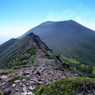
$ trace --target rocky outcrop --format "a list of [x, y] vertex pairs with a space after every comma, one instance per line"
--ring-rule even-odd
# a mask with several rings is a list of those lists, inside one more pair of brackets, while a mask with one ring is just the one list
[[38, 36], [33, 33], [31, 33], [29, 34], [22, 39], [26, 39], [27, 40], [28, 38], [29, 41], [27, 45], [26, 43], [26, 49], [31, 47], [31, 45], [36, 46], [34, 47], [39, 48], [45, 50], [49, 50], [49, 49], [46, 45], [45, 43], [40, 40], [39, 36]]

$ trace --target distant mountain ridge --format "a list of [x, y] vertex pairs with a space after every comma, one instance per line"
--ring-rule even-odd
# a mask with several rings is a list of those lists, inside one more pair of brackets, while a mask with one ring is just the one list
[[[23, 38], [18, 40], [15, 42], [13, 41], [16, 39], [12, 39], [8, 41], [10, 44], [11, 41], [15, 43], [10, 45], [9, 46], [6, 50], [6, 47], [2, 52], [1, 54], [0, 52], [0, 67], [2, 67], [2, 66], [7, 64], [12, 60], [25, 51], [33, 46], [35, 46], [37, 48], [46, 49], [44, 50], [49, 50], [47, 46], [46, 47], [45, 43], [40, 40], [39, 36], [38, 36], [33, 33], [30, 33], [24, 37]], [[5, 46], [3, 47], [7, 46], [5, 42], [3, 45]]]
[[9, 40], [1, 45], [0, 46], [0, 53], [4, 52], [4, 51], [14, 44], [14, 43], [18, 41], [18, 39], [13, 38]]
[[95, 54], [94, 56], [95, 50], [95, 31], [92, 30], [86, 27], [85, 27], [78, 23], [72, 20], [67, 20], [69, 21], [64, 21], [54, 22], [48, 21], [41, 24], [37, 26], [30, 30], [20, 37], [18, 38], [21, 38], [28, 34], [29, 33], [33, 32], [34, 33], [40, 36], [41, 40], [45, 42], [47, 46], [53, 50], [55, 54], [56, 53], [60, 55], [61, 54], [62, 54], [68, 57], [76, 58], [76, 59], [84, 61], [85, 60], [92, 62], [95, 62]]
[[[45, 34], [46, 32], [51, 32], [51, 30], [53, 30], [52, 32], [55, 32], [56, 33], [56, 32], [59, 32], [60, 29], [60, 32], [65, 31], [65, 32], [70, 32], [71, 31], [75, 32], [75, 31], [79, 32], [79, 30], [78, 30], [79, 28], [84, 28], [84, 30], [81, 31], [84, 31], [89, 29], [89, 31], [91, 31], [91, 29], [88, 28], [72, 20], [67, 20], [67, 21], [58, 21], [58, 22], [53, 22], [53, 21], [46, 21], [46, 22], [44, 22], [43, 23], [29, 30], [29, 31], [26, 32], [25, 34], [19, 37], [20, 38], [24, 37], [25, 35], [27, 35], [28, 33], [34, 32], [34, 33], [39, 34], [39, 35], [42, 34], [43, 30]], [[44, 30], [45, 28], [47, 28], [47, 30]], [[55, 29], [58, 29], [54, 31], [54, 27]], [[71, 30], [74, 29], [74, 30]], [[67, 28], [67, 27], [69, 27]], [[80, 30], [81, 30], [81, 29]], [[93, 30], [92, 30], [93, 31]]]

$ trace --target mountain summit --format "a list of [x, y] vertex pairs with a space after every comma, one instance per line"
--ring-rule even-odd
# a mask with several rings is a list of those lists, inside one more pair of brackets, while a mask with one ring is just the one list
[[68, 57], [76, 58], [77, 59], [82, 61], [86, 60], [91, 62], [95, 62], [95, 54], [94, 56], [95, 52], [95, 31], [92, 30], [72, 20], [67, 20], [69, 21], [64, 21], [54, 22], [48, 21], [41, 24], [37, 26], [30, 30], [20, 37], [21, 38], [28, 34], [29, 33], [33, 32], [34, 33], [40, 36], [41, 40], [45, 42], [49, 48], [51, 48], [54, 52], [55, 53], [60, 54], [58, 55], [62, 54]]

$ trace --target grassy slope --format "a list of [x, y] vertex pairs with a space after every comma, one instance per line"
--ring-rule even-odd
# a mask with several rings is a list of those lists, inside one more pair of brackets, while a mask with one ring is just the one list
[[5, 68], [10, 69], [11, 68], [16, 69], [23, 66], [30, 66], [34, 64], [35, 64], [36, 53], [36, 49], [33, 45], [32, 47], [28, 49], [22, 53], [20, 54], [15, 58], [3, 67], [3, 68], [7, 69]]
[[91, 91], [93, 92], [93, 90], [95, 86], [95, 79], [87, 78], [78, 77], [76, 78], [64, 78], [60, 79], [53, 83], [46, 86], [44, 85], [40, 85], [34, 92], [35, 95], [76, 95], [80, 93], [84, 93], [81, 95], [88, 95], [88, 92]]
[[17, 39], [12, 38], [12, 39], [9, 40], [1, 45], [0, 46], [0, 53], [2, 53], [11, 46], [19, 40]]
[[0, 66], [7, 64], [10, 60], [11, 62], [11, 59], [15, 58], [17, 56], [23, 51], [24, 51], [24, 47], [26, 43], [27, 44], [28, 43], [28, 39], [27, 39], [23, 41], [23, 40], [24, 39], [18, 41], [18, 42], [14, 44], [6, 50], [1, 54], [0, 55], [0, 64], [3, 64]]
[[90, 77], [94, 77], [95, 79], [95, 64], [90, 64], [92, 63], [89, 64], [88, 62], [84, 62], [74, 59], [66, 57], [62, 55], [61, 56], [60, 58], [62, 62], [68, 64], [71, 70], [75, 71], [77, 73], [82, 76]]
[[[31, 47], [33, 46], [37, 49], [41, 48], [42, 49], [48, 50], [48, 47], [42, 42], [38, 36], [32, 33], [31, 33], [29, 34], [21, 39], [20, 39], [15, 43], [7, 49], [5, 50], [4, 51], [1, 55], [0, 53], [0, 68], [2, 68], [2, 66], [6, 65], [7, 67], [6, 63], [7, 64], [11, 62], [13, 62], [15, 64], [21, 64], [24, 65], [26, 63], [30, 63], [30, 60], [31, 62], [33, 58], [32, 53], [35, 52], [35, 49]], [[29, 49], [30, 52], [27, 52], [27, 51], [30, 47], [30, 51]], [[13, 67], [11, 65], [12, 65], [11, 63], [10, 66], [8, 67]], [[19, 62], [19, 61], [23, 61], [20, 63]], [[22, 59], [20, 59], [21, 56]], [[29, 59], [28, 60], [28, 61], [25, 60]], [[33, 55], [35, 55], [34, 53]]]
[[[32, 40], [32, 35], [33, 34], [29, 35], [19, 40], [7, 49], [1, 54], [0, 55], [0, 62], [1, 66], [0, 67], [1, 67], [6, 64], [13, 60], [13, 59], [19, 55], [32, 46], [33, 42], [32, 43], [33, 38]], [[34, 37], [35, 37], [35, 36], [34, 35]]]

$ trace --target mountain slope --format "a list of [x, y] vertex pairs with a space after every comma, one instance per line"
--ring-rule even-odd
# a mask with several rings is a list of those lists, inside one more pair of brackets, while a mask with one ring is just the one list
[[82, 61], [87, 60], [85, 61], [91, 62], [95, 62], [95, 54], [94, 56], [95, 50], [95, 31], [92, 30], [87, 28], [72, 20], [68, 20], [70, 21], [53, 22], [47, 21], [49, 22], [45, 22], [30, 30], [20, 37], [18, 38], [21, 38], [27, 34], [33, 32], [38, 35], [40, 36], [41, 40], [45, 42], [49, 48], [50, 48], [55, 52], [53, 53], [61, 54], [66, 55], [64, 56], [75, 58]]
[[[94, 77], [95, 75], [95, 64], [92, 63], [85, 60], [83, 61], [85, 62], [81, 62], [81, 60], [76, 60], [71, 58], [67, 58], [67, 57], [61, 55], [59, 58], [59, 56], [55, 56], [52, 52], [52, 50], [48, 50], [50, 49], [45, 45], [46, 44], [42, 42], [38, 36], [33, 33], [30, 33], [28, 34], [24, 37], [18, 40], [11, 46], [5, 50], [3, 51], [5, 52], [0, 53], [0, 68], [6, 69], [6, 68], [8, 69], [13, 68], [13, 69], [25, 66], [30, 66], [35, 64], [39, 62], [44, 64], [47, 60], [46, 58], [46, 60], [42, 58], [39, 59], [39, 58], [40, 56], [44, 57], [45, 56], [44, 54], [45, 52], [45, 54], [49, 56], [49, 58], [57, 59], [61, 61], [61, 64], [59, 61], [58, 64], [55, 65], [58, 65], [63, 71], [62, 67], [64, 62], [65, 64], [63, 68], [68, 68], [73, 71], [83, 76]], [[42, 53], [42, 56], [40, 52], [40, 55], [37, 53], [39, 53], [39, 49]], [[38, 54], [39, 56], [38, 58], [36, 58], [36, 54]], [[35, 60], [38, 60], [36, 63]], [[50, 63], [48, 62], [47, 62], [48, 64]], [[44, 50], [44, 53], [43, 52]]]
[[[76, 94], [74, 95], [81, 94], [91, 94], [95, 93], [93, 90], [95, 87], [95, 80], [94, 80], [90, 78], [79, 78], [77, 77], [81, 75], [86, 76], [90, 75], [90, 77], [95, 77], [95, 75], [93, 72], [93, 68], [88, 65], [81, 64], [81, 62], [71, 58], [70, 59], [63, 56], [61, 56], [61, 59], [59, 56], [55, 56], [49, 49], [40, 39], [38, 36], [33, 33], [29, 33], [24, 37], [20, 39], [7, 49], [4, 50], [0, 56], [0, 64], [2, 69], [0, 69], [0, 94], [7, 95], [28, 95], [33, 95], [32, 91], [33, 92], [34, 90], [35, 95], [39, 95], [46, 94], [55, 95], [56, 93], [60, 95], [61, 94], [67, 95], [67, 94], [71, 95]], [[79, 72], [81, 73], [77, 73], [73, 72], [75, 71]], [[82, 66], [82, 68], [80, 68], [79, 66]], [[36, 90], [37, 86], [39, 88]], [[72, 77], [73, 78], [68, 78], [68, 77]], [[77, 70], [77, 66], [79, 68]], [[42, 83], [42, 86], [38, 86], [41, 85]], [[71, 70], [73, 69], [74, 71]], [[71, 68], [70, 66], [71, 64]]]
[[33, 95], [32, 93], [38, 85], [43, 84], [47, 85], [50, 84], [55, 81], [63, 77], [74, 77], [79, 76], [79, 75], [69, 69], [69, 66], [66, 64], [61, 62], [58, 58], [59, 57], [53, 56], [53, 55], [49, 50], [49, 48], [42, 42], [38, 36], [32, 33], [31, 33], [27, 35], [26, 36], [19, 40], [2, 53], [2, 55], [0, 55], [0, 62], [2, 69], [0, 69], [0, 94], [3, 93], [3, 95]]
[[0, 55], [0, 62], [1, 66], [0, 67], [2, 67], [2, 66], [7, 64], [8, 63], [16, 57], [22, 53], [26, 50], [32, 47], [33, 46], [35, 46], [35, 48], [39, 48], [43, 49], [48, 50], [48, 47], [40, 40], [38, 36], [32, 33], [29, 34], [23, 38], [19, 40], [7, 49], [1, 54]]
[[15, 39], [13, 38], [9, 40], [1, 45], [0, 46], [0, 53], [4, 52], [4, 51], [14, 44], [14, 43], [18, 41], [18, 39]]

